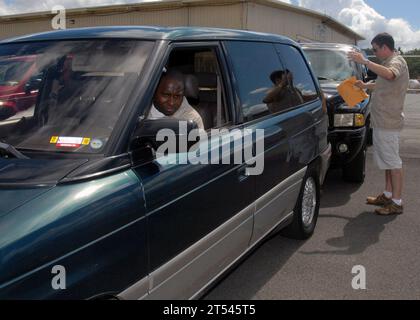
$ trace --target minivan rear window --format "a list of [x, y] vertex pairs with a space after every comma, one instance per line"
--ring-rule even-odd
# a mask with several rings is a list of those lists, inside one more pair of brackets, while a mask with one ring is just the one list
[[241, 103], [242, 110], [245, 121], [251, 121], [268, 115], [286, 111], [308, 102], [317, 98], [317, 91], [309, 70], [301, 54], [294, 47], [284, 46], [287, 50], [286, 54], [290, 54], [284, 62], [277, 51], [275, 45], [271, 43], [230, 41], [225, 44], [227, 48], [235, 76], [237, 90]]
[[291, 72], [293, 76], [293, 85], [302, 95], [303, 102], [306, 103], [318, 99], [318, 94], [316, 85], [306, 62], [306, 60], [300, 51], [296, 48], [290, 45], [276, 44], [276, 48], [280, 56], [281, 60], [285, 66], [285, 68]]
[[237, 89], [241, 103], [242, 110], [245, 121], [251, 121], [267, 115], [271, 114], [270, 105], [265, 99], [274, 85], [272, 74], [285, 72], [272, 43], [261, 43], [247, 42], [231, 41], [226, 43], [237, 84]]

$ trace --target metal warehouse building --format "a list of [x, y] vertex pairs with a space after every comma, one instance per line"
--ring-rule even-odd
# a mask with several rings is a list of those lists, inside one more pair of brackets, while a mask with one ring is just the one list
[[[263, 32], [281, 34], [302, 42], [335, 42], [351, 44], [355, 44], [364, 38], [336, 20], [326, 15], [310, 10], [273, 0], [165, 0], [167, 1], [146, 2], [135, 4], [117, 5], [67, 10], [66, 21], [66, 28], [73, 28], [112, 25], [139, 25], [162, 26], [197, 26], [242, 29]], [[52, 30], [51, 20], [55, 15], [50, 12], [41, 12], [28, 14], [5, 16], [0, 16], [0, 39], [12, 37], [25, 34]]]

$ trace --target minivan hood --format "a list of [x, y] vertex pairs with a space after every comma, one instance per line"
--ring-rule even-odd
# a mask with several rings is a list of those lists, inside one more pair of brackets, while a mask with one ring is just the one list
[[44, 187], [40, 188], [25, 188], [11, 189], [13, 188], [8, 189], [0, 188], [0, 217], [10, 212], [24, 204], [32, 200], [52, 188], [50, 187]]
[[65, 159], [61, 160], [31, 159], [8, 159], [0, 158], [0, 188], [4, 188], [9, 186], [14, 187], [39, 187], [56, 184], [71, 172], [89, 160], [87, 159]]
[[86, 159], [58, 160], [15, 159], [6, 159], [0, 158], [0, 216], [7, 213], [47, 191], [71, 172], [87, 161]]

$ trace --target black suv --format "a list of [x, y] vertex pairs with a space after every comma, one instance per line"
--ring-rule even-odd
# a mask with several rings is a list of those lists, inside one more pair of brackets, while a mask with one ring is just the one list
[[363, 183], [365, 176], [365, 163], [367, 146], [370, 141], [370, 117], [369, 98], [352, 108], [346, 105], [342, 97], [338, 94], [337, 87], [341, 82], [353, 76], [359, 80], [368, 81], [367, 69], [366, 66], [351, 62], [347, 58], [347, 53], [352, 50], [361, 51], [358, 47], [349, 45], [340, 44], [310, 43], [301, 45], [311, 65], [314, 72], [317, 76], [325, 96], [328, 108], [329, 118], [329, 132], [328, 137], [333, 149], [333, 153], [331, 165], [332, 168], [342, 168], [344, 180], [351, 182]]

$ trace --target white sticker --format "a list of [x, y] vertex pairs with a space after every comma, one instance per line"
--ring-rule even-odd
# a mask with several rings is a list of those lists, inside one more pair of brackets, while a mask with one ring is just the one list
[[91, 148], [97, 150], [97, 149], [101, 149], [103, 147], [103, 143], [102, 141], [98, 139], [94, 139], [93, 141], [92, 139], [91, 145], [90, 143]]
[[84, 139], [85, 138], [73, 137], [57, 137], [53, 137], [51, 140], [52, 144], [54, 141], [58, 141], [56, 143], [56, 147], [59, 148], [79, 148], [82, 146]]
[[78, 137], [59, 137], [58, 142], [56, 143], [61, 144], [71, 144], [82, 145], [84, 138]]

